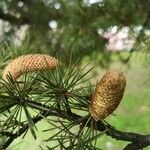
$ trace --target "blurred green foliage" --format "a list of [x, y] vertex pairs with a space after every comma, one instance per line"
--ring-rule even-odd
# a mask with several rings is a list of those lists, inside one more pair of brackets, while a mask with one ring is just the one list
[[[86, 55], [90, 55], [96, 52], [96, 55], [101, 55], [102, 59], [100, 60], [100, 64], [105, 68], [104, 61], [106, 65], [111, 61], [110, 57], [111, 53], [106, 52], [105, 45], [107, 41], [102, 35], [103, 33], [109, 31], [113, 26], [117, 26], [119, 30], [125, 27], [129, 27], [130, 31], [130, 35], [133, 39], [137, 37], [138, 46], [134, 45], [133, 50], [141, 49], [149, 51], [149, 35], [144, 33], [147, 31], [148, 32], [150, 28], [150, 11], [149, 7], [150, 5], [150, 1], [144, 0], [112, 0], [98, 0], [92, 3], [92, 1], [88, 0], [0, 0], [0, 18], [4, 21], [1, 30], [1, 44], [6, 42], [12, 44], [12, 43], [16, 37], [16, 31], [20, 30], [24, 25], [28, 25], [27, 26], [26, 34], [21, 46], [17, 50], [26, 53], [31, 53], [35, 52], [48, 53], [55, 55], [58, 53], [66, 60], [69, 54], [68, 53], [72, 52], [75, 58], [78, 57], [83, 57]], [[137, 27], [141, 27], [141, 32], [139, 33], [134, 29]], [[119, 56], [118, 58], [124, 62], [124, 58]], [[142, 42], [142, 48], [140, 47]], [[101, 33], [97, 32], [100, 31]]]

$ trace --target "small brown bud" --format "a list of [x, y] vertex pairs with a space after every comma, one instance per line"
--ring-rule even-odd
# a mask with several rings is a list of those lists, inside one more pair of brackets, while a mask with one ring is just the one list
[[107, 71], [100, 81], [97, 84], [95, 90], [93, 94], [89, 108], [89, 111], [91, 115], [94, 119], [94, 120], [98, 121], [98, 120], [106, 118], [108, 116], [116, 109], [120, 102], [123, 96], [126, 84], [126, 79], [122, 72], [115, 70], [111, 70]]
[[53, 57], [49, 56], [50, 55], [38, 54], [31, 54], [27, 55], [23, 55], [19, 57], [16, 58], [9, 63], [4, 70], [3, 74], [3, 78], [6, 79], [6, 75], [11, 74], [14, 80], [16, 80], [23, 74], [28, 72], [41, 71], [47, 70], [50, 69], [55, 69], [58, 65], [59, 64], [58, 60]]

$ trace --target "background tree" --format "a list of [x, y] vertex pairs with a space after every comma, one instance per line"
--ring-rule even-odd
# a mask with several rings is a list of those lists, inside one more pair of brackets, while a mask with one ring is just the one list
[[[24, 49], [30, 49], [29, 52], [34, 49], [34, 51], [39, 52], [51, 53], [56, 54], [57, 52], [61, 53], [64, 57], [68, 56], [68, 52], [73, 51], [76, 57], [80, 56], [81, 57], [86, 55], [91, 54], [96, 51], [100, 55], [101, 55], [108, 60], [104, 63], [108, 63], [112, 55], [106, 54], [105, 47], [107, 40], [103, 37], [103, 33], [107, 32], [111, 28], [114, 26], [118, 26], [118, 31], [124, 27], [129, 27], [130, 37], [137, 41], [138, 46], [134, 45], [132, 51], [138, 48], [141, 41], [145, 42], [145, 49], [149, 49], [148, 31], [150, 26], [150, 13], [149, 9], [150, 1], [136, 0], [132, 1], [128, 0], [125, 2], [122, 0], [117, 0], [113, 1], [109, 0], [100, 0], [95, 1], [85, 0], [43, 0], [1, 0], [0, 5], [0, 17], [3, 21], [4, 25], [2, 29], [2, 34], [1, 41], [13, 41], [16, 31], [22, 27], [22, 26], [27, 25], [28, 28], [26, 32], [26, 36], [22, 43], [24, 45]], [[135, 31], [137, 27], [141, 27], [139, 31]], [[120, 57], [121, 60], [128, 60], [128, 58], [124, 58], [124, 59]]]

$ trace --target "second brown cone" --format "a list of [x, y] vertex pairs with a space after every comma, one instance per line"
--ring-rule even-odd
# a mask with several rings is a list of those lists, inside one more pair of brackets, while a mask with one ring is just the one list
[[123, 96], [126, 85], [126, 79], [122, 72], [117, 70], [110, 70], [108, 71], [107, 71], [100, 81], [97, 84], [95, 90], [92, 96], [92, 98], [90, 102], [89, 111], [94, 120], [97, 121], [101, 119], [105, 119], [108, 116], [116, 109], [120, 102]]

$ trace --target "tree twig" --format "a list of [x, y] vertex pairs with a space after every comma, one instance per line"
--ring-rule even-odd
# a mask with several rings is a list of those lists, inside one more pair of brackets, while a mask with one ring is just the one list
[[[144, 135], [130, 132], [126, 132], [120, 131], [116, 129], [112, 126], [108, 124], [104, 124], [104, 122], [102, 121], [97, 121], [96, 124], [97, 128], [94, 128], [97, 130], [102, 132], [105, 131], [106, 135], [110, 136], [115, 139], [118, 140], [126, 141], [131, 142], [123, 149], [126, 150], [137, 150], [141, 149], [150, 145], [150, 135]], [[33, 117], [33, 122], [36, 123], [43, 119], [44, 119], [44, 117], [52, 116], [56, 116], [61, 118], [66, 119], [70, 121], [73, 121], [81, 119], [81, 122], [78, 123], [82, 123], [87, 121], [89, 116], [88, 117], [83, 119], [83, 117], [78, 115], [79, 114], [72, 113], [70, 117], [67, 112], [63, 111], [60, 114], [59, 111], [61, 110], [57, 111], [56, 109], [52, 110], [53, 109], [49, 107], [49, 110], [40, 110], [43, 112], [39, 115], [37, 115], [34, 119]], [[8, 147], [13, 141], [27, 131], [29, 128], [28, 124], [26, 123], [16, 133], [12, 134], [2, 146], [1, 148], [4, 149]], [[40, 106], [42, 105], [40, 104], [42, 103], [35, 102]], [[89, 124], [86, 125], [89, 127], [91, 127], [91, 125]], [[48, 107], [46, 104], [45, 107], [48, 108]], [[43, 107], [44, 105], [45, 104], [42, 104]], [[107, 128], [107, 132], [106, 130]]]

